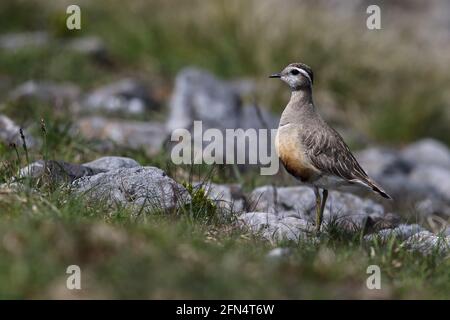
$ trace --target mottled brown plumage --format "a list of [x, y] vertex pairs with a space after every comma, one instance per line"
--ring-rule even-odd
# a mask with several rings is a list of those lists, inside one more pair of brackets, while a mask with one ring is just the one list
[[[337, 189], [351, 185], [363, 186], [372, 190], [385, 198], [390, 199], [389, 195], [369, 177], [353, 155], [341, 136], [322, 119], [313, 103], [312, 92], [313, 72], [309, 67], [301, 63], [294, 63], [287, 66], [281, 73], [273, 74], [272, 78], [280, 78], [290, 86], [292, 91], [291, 99], [282, 114], [275, 142], [277, 152], [281, 161], [288, 172], [301, 181], [314, 187], [317, 201], [316, 210], [317, 214], [316, 227], [320, 229], [325, 202], [328, 194], [328, 189]], [[323, 189], [323, 197], [320, 201], [319, 188]]]
[[374, 191], [383, 197], [388, 199], [392, 198], [386, 192], [371, 179], [360, 165], [338, 132], [329, 126], [320, 118], [318, 118], [319, 126], [308, 126], [301, 138], [301, 143], [304, 147], [307, 157], [318, 170], [323, 174], [332, 175], [341, 178], [351, 184], [359, 182], [365, 184]]

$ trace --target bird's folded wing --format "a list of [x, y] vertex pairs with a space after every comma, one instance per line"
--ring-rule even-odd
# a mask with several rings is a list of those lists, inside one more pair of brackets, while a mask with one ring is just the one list
[[359, 164], [342, 138], [335, 130], [328, 126], [324, 126], [319, 129], [310, 129], [305, 131], [302, 136], [302, 144], [304, 145], [306, 154], [313, 165], [323, 173], [333, 175], [349, 181], [354, 180], [358, 180], [366, 184], [371, 181], [366, 173]]
[[366, 173], [357, 161], [340, 135], [332, 128], [325, 124], [316, 129], [304, 130], [302, 142], [305, 147], [306, 154], [312, 164], [323, 173], [336, 176], [346, 180], [351, 183], [361, 183], [387, 199], [392, 199], [390, 195], [385, 192], [382, 187], [373, 181]]

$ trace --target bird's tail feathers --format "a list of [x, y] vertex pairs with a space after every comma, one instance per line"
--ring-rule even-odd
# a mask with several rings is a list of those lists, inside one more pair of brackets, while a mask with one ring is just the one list
[[391, 200], [393, 199], [386, 191], [375, 182], [373, 180], [369, 179], [368, 178], [366, 182], [370, 188], [384, 198]]

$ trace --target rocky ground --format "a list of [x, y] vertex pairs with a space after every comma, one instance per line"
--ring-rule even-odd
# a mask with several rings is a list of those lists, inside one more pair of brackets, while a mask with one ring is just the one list
[[[30, 81], [13, 88], [6, 99], [15, 103], [30, 100], [41, 103], [65, 103], [76, 124], [73, 134], [98, 142], [97, 148], [105, 154], [114, 154], [115, 148], [122, 147], [145, 151], [148, 157], [169, 151], [168, 141], [173, 130], [180, 128], [192, 130], [193, 120], [202, 120], [204, 129], [216, 128], [222, 131], [228, 128], [276, 128], [278, 121], [277, 116], [254, 104], [245, 105], [244, 100], [254, 89], [249, 81], [224, 81], [203, 70], [188, 68], [178, 73], [165, 119], [140, 120], [160, 108], [161, 102], [148, 85], [136, 79], [129, 78], [110, 83], [89, 92], [84, 92], [74, 84]], [[372, 147], [358, 151], [356, 156], [368, 173], [394, 197], [394, 204], [362, 194], [358, 195], [332, 191], [325, 210], [325, 224], [338, 223], [344, 229], [363, 230], [365, 239], [396, 237], [402, 240], [405, 247], [425, 253], [435, 250], [447, 252], [450, 239], [450, 229], [447, 225], [450, 218], [450, 151], [444, 144], [432, 139], [423, 139], [400, 149]], [[5, 182], [19, 188], [21, 178], [42, 179], [46, 177], [56, 184], [69, 184], [74, 193], [81, 194], [91, 202], [105, 202], [111, 205], [130, 207], [133, 213], [152, 210], [169, 211], [190, 203], [192, 194], [182, 185], [159, 168], [140, 165], [136, 160], [123, 157], [105, 156], [81, 165], [56, 160], [39, 160], [21, 169], [17, 177]], [[303, 186], [284, 186], [264, 185], [244, 193], [244, 186], [237, 184], [218, 184], [207, 181], [193, 186], [205, 190], [207, 195], [217, 206], [219, 215], [233, 216], [235, 224], [276, 243], [287, 239], [295, 241], [306, 238], [313, 238], [314, 198], [312, 190]], [[0, 140], [7, 145], [21, 146], [23, 142], [18, 123], [6, 116], [0, 114]], [[12, 50], [26, 40], [26, 34], [0, 38], [2, 47]], [[33, 128], [23, 128], [27, 147], [31, 150], [42, 148], [42, 138], [28, 134]], [[86, 44], [86, 51], [93, 54], [102, 48], [99, 39], [77, 39]], [[46, 37], [34, 37], [37, 46], [46, 41]], [[248, 147], [237, 152], [256, 152]]]
[[[339, 227], [355, 231], [364, 229], [364, 240], [371, 240], [377, 237], [383, 240], [393, 237], [401, 239], [406, 248], [426, 253], [436, 250], [445, 254], [449, 250], [450, 229], [445, 222], [449, 220], [450, 200], [444, 190], [445, 185], [438, 184], [427, 175], [421, 180], [415, 180], [422, 170], [439, 171], [441, 175], [450, 174], [449, 170], [439, 166], [423, 169], [419, 160], [414, 170], [394, 176], [398, 181], [394, 181], [389, 166], [379, 171], [384, 175], [377, 175], [379, 181], [384, 182], [391, 191], [399, 192], [392, 187], [404, 187], [404, 193], [394, 193], [394, 201], [415, 198], [414, 207], [416, 216], [401, 216], [388, 210], [379, 202], [352, 194], [335, 191], [331, 191], [324, 214], [325, 223], [338, 223]], [[44, 178], [46, 171], [53, 181], [70, 182], [73, 192], [83, 195], [90, 202], [100, 202], [115, 206], [131, 207], [133, 215], [143, 211], [169, 211], [190, 203], [191, 197], [187, 189], [158, 168], [139, 165], [134, 159], [120, 157], [108, 156], [83, 164], [72, 164], [55, 161], [38, 161], [20, 170], [20, 177]], [[306, 186], [276, 187], [271, 185], [259, 187], [248, 193], [244, 192], [239, 184], [198, 183], [195, 187], [204, 189], [209, 199], [217, 205], [219, 215], [234, 215], [236, 224], [275, 243], [285, 240], [299, 241], [314, 238], [314, 213], [315, 199], [312, 190]], [[441, 147], [436, 141], [424, 140], [402, 151], [407, 153], [414, 149]], [[428, 230], [414, 221], [429, 221]], [[437, 148], [450, 156], [450, 150]], [[401, 153], [394, 155], [401, 159]], [[372, 148], [363, 153], [373, 152]]]

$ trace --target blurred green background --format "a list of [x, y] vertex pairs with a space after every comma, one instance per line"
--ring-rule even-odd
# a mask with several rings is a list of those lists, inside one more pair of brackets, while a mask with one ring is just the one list
[[[258, 84], [258, 101], [280, 113], [288, 97], [285, 88], [276, 83], [267, 81], [267, 75], [282, 68], [290, 62], [301, 61], [311, 66], [316, 74], [315, 90], [316, 102], [325, 116], [343, 126], [349, 126], [370, 141], [396, 145], [429, 135], [450, 144], [449, 113], [450, 95], [448, 90], [450, 83], [449, 27], [448, 6], [445, 1], [391, 1], [381, 6], [381, 30], [366, 29], [366, 7], [374, 1], [353, 1], [343, 4], [333, 1], [218, 1], [132, 0], [125, 3], [121, 1], [78, 1], [82, 12], [82, 30], [70, 32], [65, 25], [67, 1], [5, 0], [0, 3], [0, 28], [2, 32], [37, 30], [48, 32], [53, 40], [48, 46], [11, 53], [0, 52], [0, 74], [15, 84], [30, 78], [74, 82], [86, 89], [128, 73], [151, 79], [166, 80], [168, 93], [174, 76], [180, 68], [190, 65], [205, 68], [223, 78], [250, 78]], [[111, 61], [110, 67], [102, 66], [82, 55], [61, 48], [61, 43], [66, 37], [97, 36], [105, 42]]]

